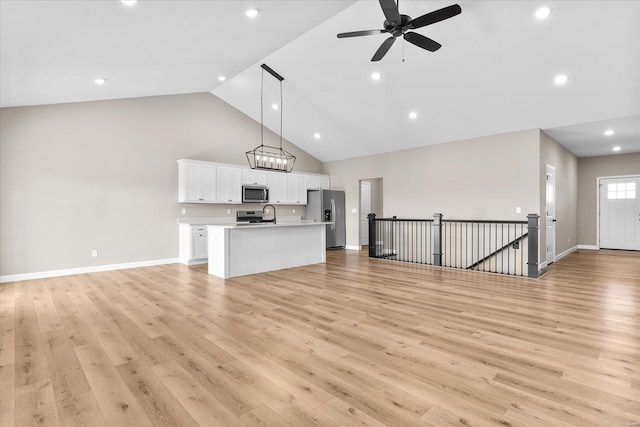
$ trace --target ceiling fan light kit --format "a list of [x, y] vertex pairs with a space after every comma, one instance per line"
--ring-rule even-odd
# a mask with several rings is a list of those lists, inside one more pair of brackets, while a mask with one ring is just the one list
[[380, 5], [386, 19], [383, 24], [384, 29], [378, 30], [369, 30], [341, 33], [336, 36], [339, 38], [346, 38], [389, 33], [391, 36], [384, 41], [372, 57], [371, 62], [380, 61], [387, 53], [398, 37], [403, 36], [406, 41], [430, 52], [434, 52], [440, 48], [441, 44], [427, 37], [415, 32], [410, 31], [445, 20], [460, 14], [462, 10], [460, 6], [456, 4], [425, 14], [413, 20], [410, 16], [400, 14], [398, 5], [395, 0], [379, 0]]
[[[259, 169], [284, 172], [292, 172], [296, 158], [294, 155], [282, 148], [282, 99], [282, 81], [285, 79], [266, 64], [262, 64], [261, 87], [261, 103], [260, 107], [261, 117], [261, 144], [252, 150], [246, 152], [246, 156], [251, 169]], [[264, 145], [264, 131], [263, 108], [264, 80], [264, 71], [266, 71], [279, 81], [280, 87], [280, 142], [279, 147]]]

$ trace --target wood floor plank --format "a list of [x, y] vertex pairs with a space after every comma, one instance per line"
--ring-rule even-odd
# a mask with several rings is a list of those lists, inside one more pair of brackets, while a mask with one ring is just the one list
[[85, 374], [102, 412], [102, 414], [108, 425], [115, 426], [152, 426], [152, 424], [135, 398], [132, 392], [120, 377], [117, 371], [102, 350], [90, 345], [75, 348], [76, 353]]
[[45, 425], [55, 427], [60, 425], [56, 407], [52, 384], [48, 379], [44, 381], [34, 382], [17, 389], [15, 401], [16, 409], [16, 425], [25, 427]]
[[578, 250], [550, 266], [548, 272], [538, 280], [372, 259], [363, 251], [329, 251], [326, 263], [224, 280], [208, 275], [207, 265], [189, 266], [174, 264], [0, 284], [0, 424], [4, 427], [28, 425], [100, 426], [151, 425], [173, 426], [220, 425], [334, 426], [339, 425], [503, 426], [616, 427], [640, 423], [640, 257], [606, 255]]
[[192, 377], [174, 361], [163, 365], [157, 365], [151, 369], [160, 379], [165, 386], [178, 400], [189, 413], [201, 426], [212, 425], [219, 425], [221, 426], [238, 424], [238, 418], [231, 413], [224, 405], [219, 402]]

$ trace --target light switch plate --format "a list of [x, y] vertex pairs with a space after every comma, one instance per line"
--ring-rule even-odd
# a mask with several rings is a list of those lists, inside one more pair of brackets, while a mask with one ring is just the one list
[[358, 213], [358, 209], [356, 208], [352, 208], [352, 212], [353, 214], [357, 214]]
[[182, 212], [182, 215], [186, 215], [187, 211], [187, 209], [183, 208], [181, 212]]
[[521, 207], [516, 207], [516, 214], [521, 214]]

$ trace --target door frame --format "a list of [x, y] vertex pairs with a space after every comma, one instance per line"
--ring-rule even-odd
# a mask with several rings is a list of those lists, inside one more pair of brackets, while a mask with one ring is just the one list
[[640, 174], [626, 174], [628, 175], [608, 176], [602, 176], [596, 178], [596, 244], [595, 248], [587, 247], [585, 249], [591, 249], [600, 250], [601, 246], [600, 245], [600, 197], [601, 181], [605, 179], [628, 178], [640, 178]]
[[368, 188], [369, 194], [369, 211], [371, 211], [371, 183], [367, 180], [360, 180], [359, 183], [359, 214], [358, 218], [359, 226], [359, 245], [360, 247], [369, 245], [367, 241], [366, 245], [362, 243], [362, 236], [363, 232], [362, 227], [362, 214], [363, 216], [362, 208], [363, 194], [362, 190], [365, 183]]
[[556, 223], [552, 223], [553, 231], [553, 248], [551, 261], [550, 262], [547, 256], [547, 248], [549, 245], [548, 235], [547, 231], [549, 227], [547, 223], [549, 216], [547, 212], [548, 189], [547, 178], [550, 168], [553, 173], [553, 219], [557, 219], [557, 175], [555, 166], [546, 163], [545, 172], [545, 241], [545, 250], [544, 267], [556, 261], [557, 252], [556, 249], [556, 236], [557, 232], [556, 227]]

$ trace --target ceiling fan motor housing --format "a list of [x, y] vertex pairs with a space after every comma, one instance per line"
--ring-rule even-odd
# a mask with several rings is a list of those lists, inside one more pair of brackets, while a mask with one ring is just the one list
[[409, 28], [405, 28], [412, 19], [409, 15], [400, 15], [402, 21], [398, 24], [393, 22], [391, 23], [387, 20], [384, 21], [383, 26], [384, 30], [397, 37], [401, 35]]

